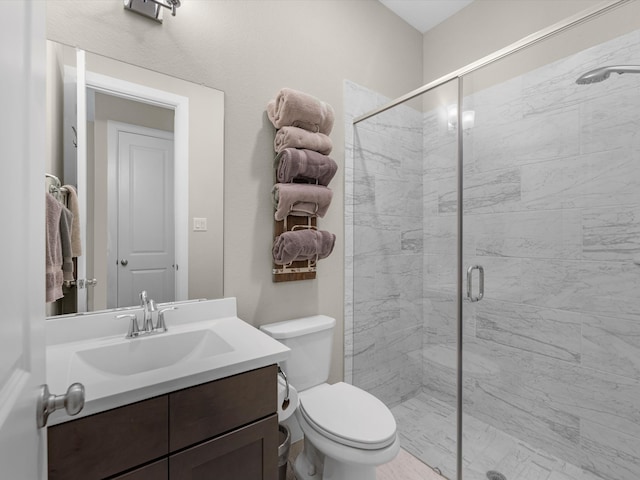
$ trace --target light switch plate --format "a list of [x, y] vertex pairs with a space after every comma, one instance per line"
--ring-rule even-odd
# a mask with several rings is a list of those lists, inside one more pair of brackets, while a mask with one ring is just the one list
[[207, 231], [207, 218], [202, 218], [194, 217], [193, 220], [193, 231]]

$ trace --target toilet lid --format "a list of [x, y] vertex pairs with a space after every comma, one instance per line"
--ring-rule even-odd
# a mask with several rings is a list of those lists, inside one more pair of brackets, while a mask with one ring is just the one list
[[396, 437], [396, 422], [389, 409], [378, 399], [372, 395], [354, 386], [342, 382], [306, 392], [300, 399], [300, 412], [312, 427], [327, 437], [341, 444], [364, 449], [379, 449], [390, 445]]

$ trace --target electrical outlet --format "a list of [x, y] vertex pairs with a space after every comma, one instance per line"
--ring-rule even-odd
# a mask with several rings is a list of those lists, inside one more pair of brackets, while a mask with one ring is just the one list
[[200, 218], [194, 217], [193, 220], [193, 231], [199, 231], [204, 232], [202, 231], [207, 231], [207, 218]]

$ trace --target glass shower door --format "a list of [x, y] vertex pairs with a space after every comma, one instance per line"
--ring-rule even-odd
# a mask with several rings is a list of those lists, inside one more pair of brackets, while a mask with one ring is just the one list
[[[352, 317], [352, 352], [352, 383], [375, 395], [389, 407], [396, 418], [402, 447], [409, 455], [451, 478], [456, 477], [457, 355], [457, 303], [456, 299], [457, 243], [457, 131], [455, 107], [458, 93], [457, 79], [404, 104], [355, 124], [353, 132], [353, 169], [346, 172], [347, 185], [353, 185], [352, 202], [347, 201], [347, 216], [352, 215], [353, 235], [353, 257], [347, 256], [347, 269], [352, 269], [353, 280]], [[353, 85], [347, 94], [357, 104], [371, 102], [371, 108], [384, 104], [388, 99]]]
[[[577, 84], [576, 80], [587, 71], [606, 65], [639, 63], [640, 31], [616, 32], [617, 37], [593, 41], [593, 30], [610, 33], [606, 16], [571, 29], [465, 76], [463, 108], [475, 119], [463, 127], [464, 176], [463, 183], [464, 269], [478, 264], [484, 268], [484, 297], [478, 301], [464, 300], [462, 479], [469, 480], [635, 480], [640, 477], [640, 315], [640, 100], [640, 75], [613, 75], [603, 83]], [[479, 296], [479, 271], [471, 270], [471, 297]]]

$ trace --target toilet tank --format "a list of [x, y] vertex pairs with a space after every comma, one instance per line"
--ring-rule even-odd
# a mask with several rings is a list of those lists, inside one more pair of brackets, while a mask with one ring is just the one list
[[260, 326], [261, 330], [291, 349], [289, 359], [280, 364], [287, 376], [288, 380], [299, 392], [327, 381], [329, 374], [332, 349], [333, 331], [336, 320], [322, 314]]

